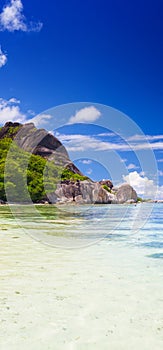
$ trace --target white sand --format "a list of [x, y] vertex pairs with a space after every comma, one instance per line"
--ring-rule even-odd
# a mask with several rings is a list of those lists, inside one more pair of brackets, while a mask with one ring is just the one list
[[145, 251], [138, 248], [128, 248], [117, 242], [102, 241], [88, 248], [75, 250], [63, 250], [46, 246], [33, 240], [16, 227], [13, 231], [1, 231], [1, 250], [0, 263], [1, 267], [0, 286], [0, 350], [78, 350], [163, 350], [163, 263], [144, 257]]

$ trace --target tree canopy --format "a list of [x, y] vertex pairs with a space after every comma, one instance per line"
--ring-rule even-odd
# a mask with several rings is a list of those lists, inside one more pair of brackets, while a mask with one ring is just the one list
[[46, 194], [50, 193], [55, 191], [57, 183], [61, 180], [72, 180], [74, 181], [81, 180], [81, 181], [86, 179], [87, 177], [76, 174], [69, 170], [56, 165], [51, 161], [49, 161], [42, 157], [37, 155], [31, 154], [18, 147], [9, 134], [8, 136], [0, 140], [0, 200], [7, 201], [6, 193], [9, 193], [14, 202], [26, 202], [27, 192], [33, 202], [38, 202], [46, 198]]

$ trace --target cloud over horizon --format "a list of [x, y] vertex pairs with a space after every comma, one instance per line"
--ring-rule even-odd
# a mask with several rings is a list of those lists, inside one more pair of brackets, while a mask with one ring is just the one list
[[126, 175], [123, 176], [124, 181], [130, 184], [136, 191], [138, 195], [144, 197], [142, 198], [155, 199], [153, 198], [159, 199], [163, 199], [163, 186], [157, 186], [154, 181], [150, 179], [146, 176], [140, 175], [141, 174], [136, 171], [132, 171], [134, 172], [130, 172], [128, 175], [124, 176]]
[[29, 32], [33, 31], [34, 32], [38, 32], [42, 29], [43, 23], [39, 22], [30, 22], [28, 23], [26, 18], [23, 13], [23, 5], [21, 0], [10, 0], [3, 8], [1, 13], [0, 14], [0, 31], [4, 31], [6, 30], [10, 32], [18, 31]]

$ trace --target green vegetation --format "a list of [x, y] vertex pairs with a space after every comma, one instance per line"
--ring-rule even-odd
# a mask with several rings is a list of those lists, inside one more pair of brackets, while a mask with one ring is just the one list
[[[21, 149], [13, 142], [11, 138], [7, 137], [0, 141], [0, 199], [6, 201], [6, 193], [17, 202], [21, 201], [26, 202], [28, 197], [28, 190], [32, 201], [37, 202], [46, 197], [46, 192], [51, 192], [55, 190], [57, 181], [61, 176], [62, 171], [60, 167], [55, 166], [54, 164], [47, 161], [40, 156], [35, 155], [31, 155]], [[7, 162], [5, 161], [7, 156]], [[10, 148], [10, 152], [8, 152]]]
[[111, 193], [111, 189], [105, 184], [101, 186], [103, 187], [103, 188], [110, 193]]
[[137, 202], [143, 202], [144, 201], [141, 197], [137, 197]]
[[38, 202], [46, 198], [46, 193], [54, 192], [56, 188], [57, 183], [61, 180], [71, 180], [75, 181], [79, 180], [81, 181], [87, 179], [87, 177], [78, 175], [67, 169], [64, 169], [47, 160], [40, 156], [31, 154], [19, 148], [16, 144], [11, 138], [12, 131], [10, 129], [9, 136], [0, 140], [0, 200], [7, 201], [6, 194], [10, 201], [17, 202], [22, 202], [26, 203], [30, 195], [33, 202]]
[[17, 126], [13, 128], [12, 125], [10, 128], [9, 126], [8, 133], [8, 137], [12, 137], [12, 136], [16, 135], [16, 134], [20, 128], [20, 126]]
[[67, 180], [75, 181], [76, 182], [78, 180], [83, 181], [88, 179], [88, 177], [86, 176], [82, 176], [78, 174], [73, 173], [73, 172], [68, 169], [64, 169], [61, 175], [61, 179], [62, 181]]

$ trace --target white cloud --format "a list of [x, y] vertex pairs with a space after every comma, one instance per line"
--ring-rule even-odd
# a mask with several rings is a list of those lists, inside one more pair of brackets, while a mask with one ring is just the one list
[[[147, 150], [145, 149], [159, 150], [163, 149], [163, 136], [162, 134], [158, 135], [140, 135], [136, 134], [126, 139], [127, 142], [129, 142], [130, 146], [133, 150]], [[144, 142], [145, 141], [147, 142]]]
[[80, 163], [88, 165], [92, 163], [92, 160], [86, 159], [81, 160], [79, 161]]
[[128, 138], [127, 141], [141, 141], [145, 140], [150, 141], [159, 140], [163, 139], [163, 135], [162, 134], [160, 135], [141, 135], [135, 134], [137, 135], [134, 135]]
[[144, 177], [140, 175], [137, 171], [134, 171], [125, 176], [123, 176], [124, 181], [130, 184], [136, 191], [139, 196], [143, 198], [148, 198], [155, 199], [155, 198], [159, 199], [163, 199], [163, 186], [157, 186], [154, 182], [154, 181], [149, 179], [148, 177]]
[[125, 158], [121, 158], [120, 162], [122, 163], [126, 163], [127, 161], [127, 159]]
[[4, 124], [5, 122], [10, 121], [24, 123], [26, 120], [26, 116], [21, 111], [19, 105], [15, 104], [20, 102], [16, 102], [17, 100], [13, 98], [12, 98], [9, 100], [7, 100], [0, 98], [0, 124]]
[[131, 150], [129, 146], [125, 144], [121, 144], [110, 142], [105, 142], [95, 138], [94, 136], [77, 134], [68, 135], [60, 134], [58, 132], [57, 137], [58, 137], [60, 141], [64, 143], [68, 151], [84, 151], [94, 149], [92, 150], [101, 151], [106, 151], [113, 150], [126, 151]]
[[142, 171], [138, 174], [144, 177], [146, 175], [145, 172], [146, 171]]
[[2, 51], [1, 46], [0, 48], [0, 68], [4, 66], [7, 62], [7, 55], [3, 52]]
[[110, 132], [105, 132], [107, 133], [101, 133], [96, 136], [105, 137], [113, 137], [118, 136], [114, 133]]
[[162, 163], [163, 161], [163, 159], [157, 159], [157, 162]]
[[23, 5], [21, 0], [11, 0], [8, 4], [4, 6], [0, 15], [0, 29], [1, 31], [8, 30], [9, 32], [20, 31], [28, 32], [32, 31], [39, 32], [42, 28], [43, 24], [40, 22], [34, 23], [36, 22], [31, 22], [27, 23], [27, 21], [23, 13]]
[[13, 97], [14, 98], [10, 98], [8, 102], [11, 103], [16, 104], [20, 104], [20, 100], [17, 99]]
[[42, 114], [38, 115], [34, 117], [31, 119], [30, 118], [30, 122], [33, 122], [37, 128], [38, 127], [44, 125], [46, 125], [48, 122], [52, 117], [50, 114]]
[[91, 175], [93, 171], [91, 168], [89, 168], [86, 173], [89, 175]]
[[155, 150], [159, 150], [163, 149], [163, 142], [159, 141], [160, 142], [147, 143], [132, 144], [134, 145], [131, 144], [130, 147], [132, 150], [146, 150], [150, 149]]
[[132, 163], [130, 163], [127, 167], [128, 170], [135, 169], [139, 168], [139, 167]]
[[127, 151], [148, 150], [159, 150], [163, 149], [163, 142], [145, 143], [132, 144], [128, 144], [122, 141], [115, 142], [106, 142], [102, 140], [100, 140], [93, 136], [87, 135], [74, 134], [70, 135], [57, 134], [57, 137], [62, 141], [66, 143], [66, 146], [69, 151], [87, 151], [85, 150], [93, 149], [97, 151], [105, 151], [112, 150], [123, 151], [127, 152]]
[[70, 124], [77, 123], [90, 123], [95, 121], [101, 116], [101, 112], [96, 108], [94, 106], [91, 106], [83, 108], [76, 112], [77, 113], [73, 116], [71, 116], [68, 123]]
[[162, 170], [158, 170], [158, 174], [159, 176], [163, 176], [163, 171]]
[[111, 143], [101, 141], [91, 136], [87, 135], [73, 134], [75, 135], [65, 135], [62, 134], [58, 135], [59, 140], [64, 143], [68, 151], [80, 151], [91, 150], [91, 149], [99, 151], [104, 150], [112, 150], [113, 148], [113, 144]]
[[35, 116], [35, 112], [33, 110], [29, 109], [30, 110], [27, 110], [28, 115], [33, 116]]
[[42, 127], [42, 125], [47, 124], [49, 120], [50, 118], [51, 120], [52, 116], [48, 114], [43, 114], [35, 116], [34, 117], [29, 119], [29, 110], [26, 115], [21, 111], [20, 106], [20, 101], [17, 99], [13, 97], [8, 100], [1, 98], [0, 99], [0, 124], [4, 124], [5, 123], [8, 121], [23, 123], [28, 123], [30, 122], [34, 123], [36, 127]]

